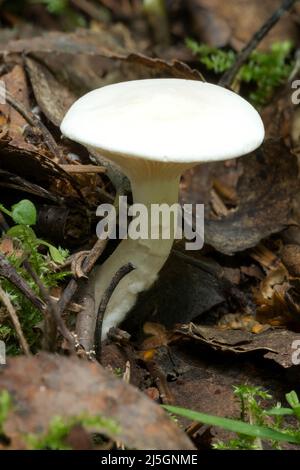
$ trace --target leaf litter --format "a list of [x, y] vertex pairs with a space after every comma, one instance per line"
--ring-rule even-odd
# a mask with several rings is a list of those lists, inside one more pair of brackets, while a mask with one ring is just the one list
[[[123, 372], [129, 359], [131, 371], [130, 381], [154, 401], [163, 402], [164, 393], [178, 405], [222, 415], [226, 412], [234, 417], [237, 409], [230, 392], [233, 384], [247, 382], [273, 389], [277, 398], [281, 397], [297, 376], [291, 353], [291, 344], [300, 338], [299, 327], [300, 291], [298, 263], [300, 238], [297, 205], [299, 186], [297, 157], [298, 135], [297, 112], [288, 101], [289, 85], [284, 86], [262, 112], [268, 137], [263, 147], [245, 159], [201, 166], [186, 173], [181, 180], [180, 202], [205, 203], [205, 246], [201, 253], [185, 253], [181, 245], [176, 246], [157, 283], [147, 292], [142, 294], [130, 318], [121, 326], [132, 334], [131, 340], [118, 332], [103, 348], [103, 362], [106, 368]], [[1, 79], [6, 82], [11, 95], [45, 124], [56, 144], [56, 152], [52, 153], [45, 144], [43, 135], [11, 106], [0, 105], [0, 187], [5, 188], [2, 202], [19, 200], [24, 192], [32, 196], [42, 215], [42, 230], [55, 240], [52, 228], [55, 219], [65, 227], [65, 216], [57, 216], [57, 210], [67, 208], [67, 212], [79, 205], [80, 211], [71, 212], [75, 218], [85, 214], [87, 229], [83, 236], [73, 236], [72, 248], [81, 249], [93, 246], [95, 221], [92, 214], [97, 205], [108, 197], [113, 199], [115, 192], [109, 172], [88, 176], [68, 173], [65, 169], [67, 164], [85, 165], [92, 164], [86, 149], [60, 138], [58, 127], [67, 109], [82, 93], [107, 84], [133, 79], [160, 77], [173, 77], [203, 80], [202, 73], [188, 53], [170, 46], [161, 50], [161, 57], [154, 56], [148, 33], [128, 29], [124, 24], [108, 23], [70, 33], [58, 31], [0, 41], [0, 54], [3, 64]], [[107, 438], [120, 440], [130, 448], [191, 448], [191, 444], [158, 408], [137, 391], [107, 374], [100, 366], [71, 358], [43, 354], [30, 358], [10, 359], [9, 366], [0, 373], [0, 386], [11, 391], [16, 409], [4, 427], [12, 448], [24, 448], [23, 432], [46, 431], [53, 414], [78, 415], [84, 411], [101, 412], [121, 423], [119, 434]], [[198, 39], [211, 45], [228, 46], [240, 51], [263, 20], [278, 2], [250, 2], [253, 15], [244, 15], [245, 2], [190, 0], [183, 6], [171, 6], [174, 19], [183, 9], [193, 18], [193, 32]], [[260, 45], [265, 49], [276, 40], [297, 38], [295, 17], [300, 13], [296, 7], [292, 15], [287, 15]], [[170, 25], [175, 38], [186, 38], [185, 25], [178, 18]], [[135, 403], [135, 421], [128, 423], [128, 408]], [[1, 252], [9, 253], [11, 246], [5, 238], [1, 244]], [[203, 429], [202, 444], [213, 439], [208, 430]], [[117, 7], [110, 1], [109, 10], [114, 15]], [[59, 230], [62, 242], [68, 238], [64, 230]], [[282, 377], [288, 377], [287, 384], [281, 385]], [[181, 62], [181, 56], [187, 57], [189, 63]], [[41, 201], [51, 205], [43, 209]], [[86, 395], [87, 383], [91, 385]]]

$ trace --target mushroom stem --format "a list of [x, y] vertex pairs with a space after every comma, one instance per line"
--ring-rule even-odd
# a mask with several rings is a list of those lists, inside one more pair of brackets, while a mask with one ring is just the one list
[[[177, 214], [175, 207], [167, 221], [161, 217], [151, 217], [153, 204], [165, 204], [171, 206], [178, 201], [179, 171], [173, 172], [168, 179], [165, 174], [154, 177], [153, 173], [148, 175], [142, 174], [128, 175], [131, 180], [133, 199], [134, 203], [144, 204], [142, 211], [147, 210], [147, 220], [143, 219], [148, 226], [148, 239], [136, 239], [128, 238], [123, 240], [112, 254], [95, 272], [95, 295], [96, 309], [98, 310], [102, 297], [111, 280], [120, 267], [130, 262], [136, 268], [121, 280], [108, 303], [103, 322], [102, 333], [102, 339], [106, 338], [108, 330], [123, 321], [127, 313], [134, 305], [140, 292], [149, 289], [156, 279], [159, 272], [168, 257], [172, 247], [177, 223]], [[151, 238], [151, 229], [157, 233], [158, 239]], [[129, 226], [129, 237], [131, 227], [134, 222], [134, 219]]]

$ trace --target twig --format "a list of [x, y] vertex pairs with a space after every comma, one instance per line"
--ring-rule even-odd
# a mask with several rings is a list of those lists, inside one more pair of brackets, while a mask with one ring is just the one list
[[[34, 113], [27, 109], [12, 96], [8, 91], [3, 89], [3, 87], [0, 87], [0, 98], [6, 102], [18, 112], [28, 123], [32, 127], [38, 128], [40, 132], [43, 137], [45, 145], [47, 146], [49, 150], [56, 158], [59, 162], [63, 158], [64, 158], [55, 140], [47, 128], [43, 123]], [[65, 173], [66, 179], [67, 177], [80, 198], [80, 199], [84, 199], [80, 189], [73, 178], [66, 172], [62, 168], [61, 171]], [[58, 166], [58, 164], [55, 165]]]
[[45, 143], [50, 151], [60, 159], [60, 152], [58, 147], [53, 137], [50, 133], [48, 129], [44, 125], [35, 115], [35, 114], [28, 110], [11, 95], [8, 91], [3, 89], [0, 86], [0, 95], [2, 99], [3, 99], [11, 106], [27, 121], [30, 126], [38, 128], [42, 134], [44, 138]]
[[93, 19], [100, 22], [104, 22], [107, 21], [108, 17], [108, 11], [102, 7], [102, 8], [95, 5], [87, 0], [71, 0], [71, 2], [75, 7], [79, 9], [84, 13], [89, 16]]
[[85, 282], [79, 292], [80, 302], [82, 309], [78, 314], [76, 318], [76, 332], [79, 344], [83, 347], [86, 353], [91, 353], [93, 349], [94, 342], [95, 320], [96, 322], [95, 307], [94, 288], [93, 283], [89, 282]]
[[19, 342], [20, 345], [25, 355], [29, 356], [31, 355], [29, 346], [25, 337], [23, 333], [19, 319], [13, 306], [8, 296], [1, 286], [0, 287], [0, 296], [1, 300], [6, 308], [16, 332]]
[[[26, 192], [52, 201], [57, 203], [61, 203], [61, 199], [57, 196], [54, 195], [49, 191], [36, 184], [29, 181], [17, 175], [4, 170], [0, 169], [0, 187], [7, 187], [16, 189], [20, 191]], [[5, 232], [9, 230], [9, 226], [10, 225], [6, 224]], [[1, 225], [2, 216], [0, 212], [0, 223]], [[3, 176], [3, 181], [1, 180]]]
[[237, 56], [236, 60], [232, 66], [229, 70], [225, 72], [219, 81], [218, 85], [225, 87], [230, 87], [234, 79], [242, 66], [248, 58], [253, 51], [268, 33], [275, 25], [283, 15], [286, 12], [291, 9], [297, 0], [284, 0], [282, 4], [268, 19], [262, 26], [253, 36], [249, 42], [242, 50]]
[[99, 362], [101, 361], [101, 341], [103, 320], [108, 303], [114, 291], [121, 280], [128, 274], [136, 268], [130, 263], [128, 263], [120, 268], [115, 274], [112, 279], [108, 287], [105, 291], [101, 300], [97, 315], [95, 333], [95, 347], [96, 357]]
[[[96, 262], [103, 252], [108, 242], [109, 238], [108, 236], [106, 239], [98, 239], [94, 246], [86, 257], [83, 263], [82, 267], [82, 271], [85, 275], [89, 274], [93, 267]], [[62, 295], [58, 303], [58, 307], [61, 315], [68, 304], [71, 300], [75, 294], [79, 286], [79, 284], [76, 279], [72, 278], [69, 282]], [[114, 211], [112, 211], [112, 217], [114, 217]], [[109, 224], [112, 228], [113, 223]]]
[[9, 262], [4, 255], [0, 254], [0, 275], [11, 282], [39, 311], [41, 311], [44, 315], [45, 311], [45, 306], [41, 300], [37, 297], [35, 293], [30, 287], [24, 279], [18, 274], [16, 270]]
[[[39, 130], [43, 137], [44, 141], [46, 145], [50, 151], [57, 159], [59, 162], [63, 157], [63, 156], [55, 140], [47, 128], [37, 116], [33, 113], [27, 109], [20, 103], [6, 90], [2, 87], [0, 87], [0, 98], [6, 102], [20, 114], [28, 123], [31, 127], [35, 127]], [[82, 193], [75, 180], [66, 172], [62, 169], [80, 198], [80, 199], [84, 199]]]
[[72, 351], [74, 351], [75, 347], [75, 339], [71, 332], [68, 329], [63, 319], [60, 314], [60, 312], [57, 306], [57, 303], [53, 301], [47, 290], [36, 273], [33, 269], [28, 261], [24, 261], [24, 266], [30, 275], [37, 285], [43, 297], [46, 302], [48, 307], [52, 314], [58, 328], [63, 336], [69, 344]]
[[1, 211], [0, 212], [0, 229], [4, 231], [5, 233], [8, 229], [9, 231], [9, 226], [6, 221], [6, 220]]
[[[131, 365], [129, 360], [127, 360], [125, 366], [125, 370], [123, 374], [123, 381], [129, 384], [130, 383], [131, 373]], [[117, 441], [116, 444], [117, 449], [123, 450], [123, 451], [125, 450], [125, 446], [123, 442], [121, 441]]]
[[[86, 257], [83, 263], [82, 271], [85, 275], [89, 274], [97, 260], [103, 252], [108, 242], [108, 238], [104, 240], [98, 239], [97, 241], [92, 249]], [[57, 305], [61, 315], [75, 294], [79, 286], [79, 284], [77, 280], [73, 278], [69, 282], [62, 295]]]
[[68, 173], [73, 174], [79, 174], [86, 173], [95, 174], [104, 173], [106, 172], [106, 168], [96, 165], [88, 164], [82, 165], [84, 164], [61, 164], [60, 166], [62, 169]]
[[145, 361], [145, 364], [149, 372], [153, 378], [158, 389], [159, 390], [160, 398], [163, 404], [168, 405], [170, 405], [174, 403], [174, 399], [170, 389], [167, 382], [165, 375], [159, 366], [153, 361]]

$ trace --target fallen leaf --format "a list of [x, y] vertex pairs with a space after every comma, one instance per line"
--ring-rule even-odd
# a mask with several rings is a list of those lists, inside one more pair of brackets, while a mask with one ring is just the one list
[[300, 245], [289, 244], [284, 246], [283, 247], [280, 254], [282, 262], [285, 266], [291, 275], [296, 277], [300, 277]]
[[114, 420], [119, 427], [115, 434], [105, 428], [103, 432], [114, 440], [120, 441], [130, 448], [145, 449], [193, 449], [193, 445], [183, 433], [161, 408], [147, 398], [140, 392], [123, 381], [116, 378], [96, 363], [88, 363], [75, 358], [70, 358], [42, 353], [38, 356], [28, 358], [22, 357], [9, 359], [7, 366], [0, 371], [0, 389], [9, 391], [13, 400], [13, 408], [4, 424], [4, 432], [11, 440], [10, 449], [20, 449], [25, 447], [24, 435], [28, 433], [46, 433], [49, 423], [55, 415], [64, 418], [78, 416], [83, 414], [98, 415]]
[[[156, 357], [156, 361], [163, 374], [169, 378], [168, 385], [173, 396], [174, 403], [178, 406], [219, 416], [240, 419], [240, 405], [233, 391], [234, 387], [244, 384], [268, 390], [274, 397], [273, 401], [262, 401], [263, 408], [269, 408], [275, 406], [277, 401], [284, 402], [285, 394], [296, 387], [299, 381], [298, 367], [294, 366], [286, 370], [278, 366], [271, 367], [270, 362], [253, 355], [241, 354], [233, 358], [232, 354], [212, 351], [209, 346], [203, 345], [197, 340], [190, 339], [184, 336], [183, 340], [171, 344], [169, 353], [162, 347]], [[208, 431], [207, 427], [202, 426], [194, 436], [198, 449], [205, 450], [211, 450], [211, 439], [214, 443], [220, 440], [227, 440], [235, 437], [235, 435], [219, 428], [211, 428], [210, 431], [212, 436], [207, 443], [202, 434]], [[179, 422], [182, 427], [192, 426], [188, 420], [179, 417]]]
[[219, 351], [226, 351], [238, 354], [252, 353], [256, 351], [261, 353], [263, 357], [273, 360], [285, 368], [293, 367], [293, 342], [300, 339], [300, 334], [283, 329], [269, 329], [260, 334], [254, 334], [240, 330], [220, 330], [213, 327], [191, 324], [183, 325], [176, 329], [176, 333], [180, 333], [185, 336], [195, 339], [201, 343], [209, 346], [213, 349]]
[[57, 81], [57, 80], [45, 66], [33, 59], [28, 57], [25, 60], [26, 67], [28, 72], [35, 97], [38, 104], [43, 113], [51, 122], [57, 126], [59, 126], [66, 112], [76, 99], [76, 96], [65, 86]]
[[25, 61], [36, 98], [45, 115], [57, 126], [74, 99], [88, 91], [109, 84], [127, 80], [160, 77], [172, 77], [202, 80], [200, 72], [193, 70], [186, 64], [177, 60], [170, 61], [146, 56], [136, 43], [132, 40], [128, 43], [124, 35], [120, 34], [119, 28], [109, 27], [104, 27], [103, 31], [97, 32], [85, 30], [79, 30], [74, 33], [49, 32], [39, 37], [8, 42], [4, 47], [0, 48], [0, 53], [7, 62], [11, 61], [11, 54], [25, 54]]
[[227, 164], [221, 163], [213, 165], [201, 165], [184, 175], [185, 184], [181, 189], [181, 202], [200, 203], [205, 203], [205, 242], [212, 246], [218, 251], [228, 255], [254, 247], [263, 239], [273, 234], [281, 231], [293, 224], [292, 217], [292, 203], [299, 191], [298, 168], [296, 157], [292, 155], [282, 142], [270, 140], [255, 152], [238, 160], [238, 165], [242, 168], [236, 189], [238, 201], [236, 207], [229, 211], [227, 215], [217, 219], [211, 212], [209, 201], [210, 190], [213, 177], [220, 170], [222, 175]]
[[[264, 0], [263, 2], [259, 0], [232, 0], [187, 0], [187, 8], [190, 14], [193, 25], [193, 31], [199, 40], [218, 47], [229, 45], [238, 50], [245, 46], [257, 30], [272, 14], [282, 4], [282, 0]], [[286, 14], [270, 32], [264, 39], [259, 47], [265, 49], [275, 42], [283, 41], [288, 39], [297, 41], [298, 36], [296, 23], [293, 19], [292, 14]]]
[[[20, 115], [21, 114], [8, 104], [0, 104], [0, 112], [3, 119], [5, 115], [8, 129], [4, 139], [9, 140], [10, 146], [31, 151], [35, 151], [35, 145], [34, 145], [27, 141], [24, 131], [26, 126], [28, 125], [27, 121]], [[23, 69], [20, 65], [15, 65], [9, 73], [1, 76], [1, 80], [4, 82], [6, 91], [10, 93], [15, 99], [27, 109], [30, 109], [29, 100], [29, 93], [30, 93], [27, 82], [25, 73]], [[40, 137], [37, 133], [35, 137], [39, 142]]]

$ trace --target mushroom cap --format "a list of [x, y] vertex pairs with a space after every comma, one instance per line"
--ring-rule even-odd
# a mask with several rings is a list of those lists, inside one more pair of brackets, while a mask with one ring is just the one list
[[61, 125], [61, 130], [64, 135], [77, 142], [107, 153], [149, 160], [174, 163], [194, 163], [215, 161], [238, 157], [254, 150], [261, 144], [264, 138], [264, 126], [258, 113], [251, 104], [237, 94], [222, 87], [198, 81], [181, 79], [147, 79], [119, 83], [106, 86], [88, 93], [75, 102], [68, 111]]

